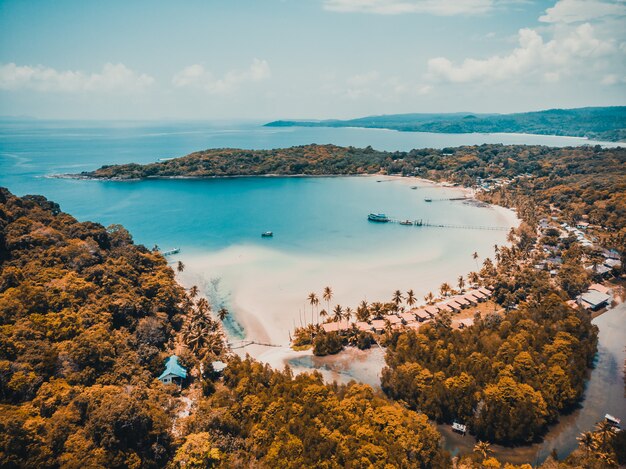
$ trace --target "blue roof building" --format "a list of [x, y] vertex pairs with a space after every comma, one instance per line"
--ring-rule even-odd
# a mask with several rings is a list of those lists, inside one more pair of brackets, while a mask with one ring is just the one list
[[177, 355], [171, 355], [167, 360], [165, 366], [165, 371], [157, 378], [165, 384], [174, 383], [180, 384], [185, 380], [187, 376], [187, 370], [179, 364]]

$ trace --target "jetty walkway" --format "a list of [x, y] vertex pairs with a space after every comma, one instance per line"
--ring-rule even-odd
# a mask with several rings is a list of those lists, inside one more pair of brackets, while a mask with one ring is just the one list
[[420, 227], [445, 228], [448, 229], [470, 229], [479, 230], [502, 231], [509, 231], [510, 227], [481, 225], [469, 225], [449, 223], [442, 223], [425, 221], [421, 219], [417, 220], [403, 219], [399, 219], [387, 217], [387, 221], [382, 222], [378, 221], [373, 223], [394, 223], [407, 226]]

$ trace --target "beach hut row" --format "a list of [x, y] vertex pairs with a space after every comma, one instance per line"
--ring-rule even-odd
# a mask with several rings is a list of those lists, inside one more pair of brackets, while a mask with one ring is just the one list
[[340, 332], [350, 330], [354, 325], [359, 331], [382, 333], [389, 323], [393, 331], [406, 326], [413, 329], [418, 329], [424, 324], [429, 322], [438, 314], [442, 311], [453, 313], [459, 312], [460, 310], [487, 300], [492, 295], [492, 291], [486, 288], [480, 288], [469, 291], [462, 295], [458, 295], [432, 305], [428, 305], [405, 312], [386, 315], [384, 319], [374, 319], [369, 322], [360, 321], [358, 322], [350, 322], [346, 320], [342, 320], [337, 322], [328, 322], [321, 325], [322, 329], [326, 332]]

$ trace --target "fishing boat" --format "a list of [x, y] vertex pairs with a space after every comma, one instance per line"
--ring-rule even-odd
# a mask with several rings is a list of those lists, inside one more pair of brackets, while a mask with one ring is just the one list
[[412, 186], [410, 188], [413, 190], [415, 190], [419, 187], [415, 186]]
[[268, 237], [273, 237], [273, 232], [271, 231], [266, 231], [261, 234], [261, 237], [267, 238]]
[[425, 200], [424, 198], [425, 202], [432, 202], [432, 199], [430, 198], [425, 198]]
[[403, 220], [405, 221], [400, 221], [399, 224], [402, 225], [410, 226], [413, 225], [413, 222], [409, 220]]
[[167, 256], [180, 253], [180, 248], [173, 248], [175, 249], [168, 250], [163, 252], [162, 254], [163, 256]]
[[389, 220], [389, 219], [385, 214], [381, 213], [376, 214], [371, 212], [368, 216], [368, 220], [375, 222], [385, 223], [390, 221]]
[[605, 416], [605, 419], [607, 422], [615, 427], [619, 428], [621, 421], [619, 418], [615, 417], [614, 416], [607, 413]]

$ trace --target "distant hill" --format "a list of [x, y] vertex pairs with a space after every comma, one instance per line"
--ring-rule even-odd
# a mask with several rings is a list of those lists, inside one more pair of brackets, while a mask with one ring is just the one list
[[323, 120], [319, 121], [307, 120], [281, 120], [268, 123], [266, 126], [277, 127], [301, 126], [306, 127], [356, 127], [389, 129], [403, 131], [443, 133], [526, 133], [548, 135], [570, 136], [609, 141], [626, 141], [626, 106], [616, 106], [614, 107], [593, 107], [573, 109], [555, 109], [533, 112], [509, 114], [486, 114], [464, 113], [430, 114], [425, 113], [372, 116], [348, 120]]

